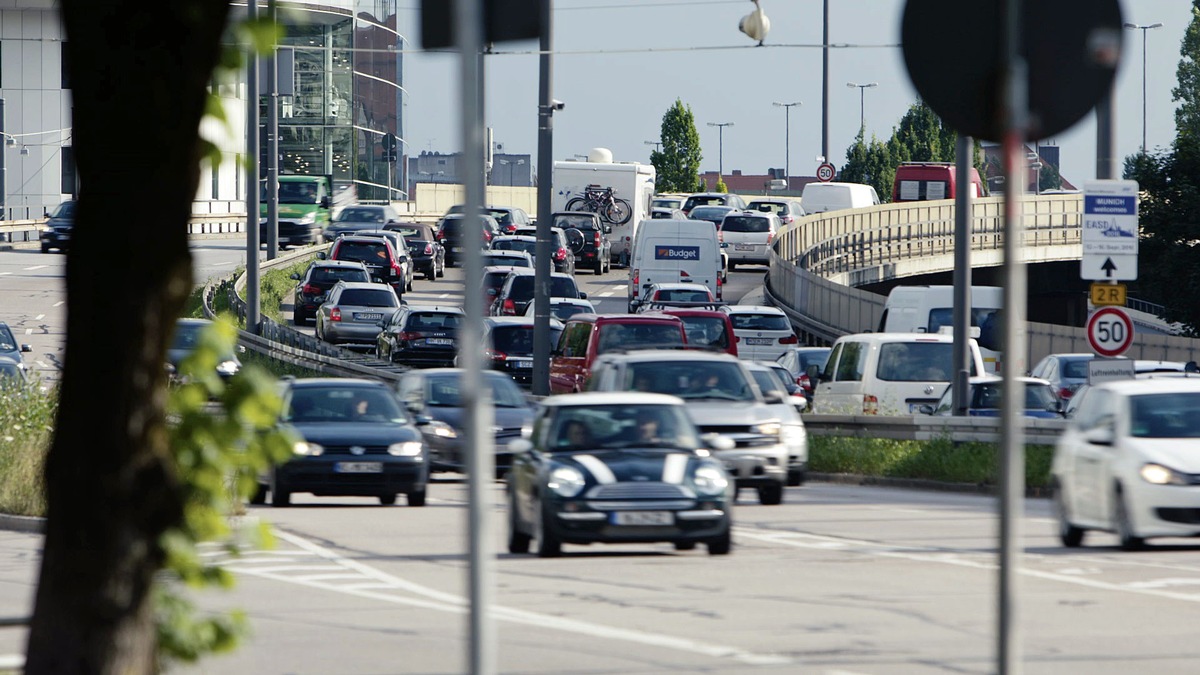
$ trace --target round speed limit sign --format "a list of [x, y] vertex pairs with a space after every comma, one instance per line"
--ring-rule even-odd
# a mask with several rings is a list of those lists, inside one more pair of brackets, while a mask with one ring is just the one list
[[1096, 311], [1089, 320], [1087, 326], [1087, 334], [1090, 346], [1096, 354], [1105, 357], [1114, 357], [1123, 354], [1131, 345], [1133, 341], [1134, 328], [1128, 313], [1116, 307], [1105, 307]]
[[819, 181], [824, 182], [832, 181], [836, 173], [835, 168], [831, 163], [823, 163], [817, 168], [816, 175]]

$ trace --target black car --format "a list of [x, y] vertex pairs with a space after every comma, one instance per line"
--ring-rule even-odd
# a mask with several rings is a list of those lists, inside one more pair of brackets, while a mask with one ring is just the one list
[[[575, 246], [570, 242], [566, 231], [560, 227], [552, 226], [550, 230], [551, 242], [551, 259], [553, 263], [553, 271], [574, 276], [576, 263]], [[514, 231], [513, 235], [522, 236], [536, 236], [536, 226], [523, 226]]]
[[[667, 395], [630, 392], [574, 394], [543, 399], [535, 413], [531, 438], [511, 441], [512, 465], [507, 477], [509, 552], [526, 554], [534, 540], [539, 557], [558, 556], [564, 543], [672, 542], [677, 550], [688, 550], [703, 542], [711, 555], [722, 555], [731, 552], [731, 508], [734, 498], [733, 482], [720, 462], [711, 456], [680, 399]], [[725, 437], [712, 437], [713, 449], [732, 448], [733, 442]]]
[[357, 236], [348, 235], [340, 238], [332, 244], [328, 256], [319, 253], [319, 257], [331, 260], [343, 260], [362, 263], [367, 269], [373, 281], [389, 285], [393, 290], [397, 298], [401, 298], [407, 286], [407, 276], [404, 269], [405, 260], [396, 252], [389, 240], [377, 237]]
[[[375, 496], [384, 505], [395, 504], [397, 494], [405, 493], [408, 506], [425, 506], [429, 471], [427, 452], [420, 433], [393, 390], [380, 381], [340, 378], [313, 378], [288, 381], [283, 395], [284, 411], [279, 423], [289, 428], [298, 438], [293, 447], [293, 458], [271, 469], [265, 486], [273, 506], [289, 506], [292, 493], [306, 492], [319, 496]], [[265, 490], [261, 489], [255, 501], [263, 502]]]
[[359, 261], [319, 260], [313, 262], [302, 276], [294, 273], [291, 278], [299, 282], [294, 293], [293, 314], [293, 323], [298, 326], [307, 325], [313, 321], [318, 308], [325, 300], [329, 291], [338, 281], [357, 282], [370, 282], [370, 276], [365, 266]]
[[[518, 317], [488, 317], [484, 319], [484, 366], [507, 374], [518, 384], [528, 387], [532, 381], [534, 317], [520, 316]], [[563, 329], [563, 324], [553, 318], [550, 322], [550, 345], [556, 345]]]
[[[456, 265], [463, 255], [463, 243], [460, 235], [463, 218], [462, 214], [447, 214], [440, 222], [435, 236], [445, 249], [445, 263], [451, 266]], [[496, 220], [490, 216], [483, 215], [482, 237], [480, 243], [480, 248], [488, 248], [492, 239], [503, 234]]]
[[[506, 278], [490, 309], [490, 314], [494, 316], [523, 316], [534, 295], [534, 270], [526, 268], [514, 268]], [[586, 299], [586, 293], [579, 290], [573, 277], [566, 274], [552, 273], [550, 281], [550, 296]]]
[[[419, 426], [431, 457], [432, 471], [464, 472], [466, 463], [462, 450], [465, 424], [461, 388], [462, 370], [453, 367], [410, 371], [405, 374], [398, 386], [400, 397], [409, 411], [422, 416], [422, 422]], [[508, 442], [521, 436], [522, 430], [529, 427], [533, 414], [532, 405], [510, 379], [499, 373], [485, 371], [481, 375], [491, 391], [494, 413], [490, 426], [495, 453], [495, 475], [500, 478], [508, 469], [511, 463], [511, 454], [506, 446]]]
[[401, 222], [387, 225], [383, 229], [398, 231], [403, 235], [409, 247], [410, 263], [414, 271], [423, 274], [426, 280], [444, 276], [445, 266], [445, 250], [441, 243], [437, 240], [433, 229], [430, 225], [418, 223]]
[[63, 253], [67, 252], [70, 242], [77, 202], [73, 200], [67, 200], [58, 205], [49, 216], [44, 228], [39, 235], [41, 248], [41, 252], [46, 253], [55, 248]]
[[344, 207], [325, 229], [325, 240], [331, 241], [342, 235], [352, 234], [359, 230], [366, 230], [383, 229], [385, 225], [392, 224], [399, 221], [399, 215], [391, 205], [353, 205]]
[[594, 274], [600, 274], [611, 270], [611, 242], [608, 236], [611, 232], [611, 226], [602, 222], [597, 214], [586, 212], [563, 212], [552, 214], [553, 225], [564, 230], [568, 244], [572, 247], [576, 260], [576, 267], [584, 266], [593, 270]]
[[4, 322], [0, 321], [0, 357], [6, 357], [16, 362], [23, 368], [25, 367], [22, 354], [32, 352], [32, 347], [28, 344], [19, 344], [9, 326]]
[[[173, 379], [178, 376], [182, 362], [195, 351], [202, 341], [202, 333], [214, 324], [210, 320], [194, 318], [182, 318], [177, 320], [174, 335], [167, 351], [167, 360], [168, 372]], [[227, 380], [239, 372], [242, 365], [236, 354], [240, 350], [244, 351], [244, 347], [236, 346], [232, 351], [219, 355], [216, 370], [217, 375]]]
[[415, 367], [451, 367], [457, 355], [458, 343], [458, 331], [464, 317], [463, 310], [458, 307], [427, 305], [407, 305], [397, 310], [386, 320], [381, 323], [381, 329], [376, 340], [376, 354], [378, 358]]

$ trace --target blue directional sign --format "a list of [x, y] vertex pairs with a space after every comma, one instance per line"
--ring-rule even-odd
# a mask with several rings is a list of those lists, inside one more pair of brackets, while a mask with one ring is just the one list
[[1133, 280], [1137, 278], [1138, 228], [1138, 185], [1136, 181], [1122, 180], [1100, 180], [1085, 182], [1082, 224], [1082, 237], [1081, 278], [1092, 280]]

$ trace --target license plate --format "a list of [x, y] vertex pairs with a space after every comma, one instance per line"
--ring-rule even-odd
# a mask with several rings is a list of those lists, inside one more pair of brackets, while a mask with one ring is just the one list
[[532, 359], [512, 359], [510, 362], [514, 368], [527, 369], [532, 368]]
[[355, 313], [355, 319], [361, 321], [378, 320], [382, 318], [382, 313]]
[[751, 251], [755, 249], [755, 246], [751, 244], [735, 244], [734, 249], [737, 251]]
[[427, 345], [434, 346], [453, 346], [454, 342], [452, 339], [446, 338], [427, 338], [425, 342]]
[[671, 512], [667, 511], [618, 511], [611, 514], [612, 524], [619, 525], [673, 525], [673, 516]]
[[748, 345], [770, 345], [775, 343], [775, 339], [771, 338], [747, 338], [746, 341]]
[[339, 462], [335, 464], [334, 470], [338, 473], [383, 473], [383, 465], [379, 462]]

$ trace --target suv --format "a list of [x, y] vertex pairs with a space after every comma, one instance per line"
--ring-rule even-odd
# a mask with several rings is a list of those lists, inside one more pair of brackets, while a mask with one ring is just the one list
[[58, 205], [50, 215], [44, 227], [39, 236], [42, 253], [46, 253], [53, 249], [57, 249], [64, 254], [68, 249], [74, 222], [77, 200], [67, 200]]
[[325, 260], [312, 262], [302, 277], [299, 273], [292, 274], [291, 278], [298, 281], [294, 295], [293, 310], [293, 323], [298, 326], [306, 325], [314, 320], [318, 308], [324, 301], [329, 290], [340, 281], [369, 283], [371, 278], [364, 264], [356, 261], [345, 261]]
[[733, 271], [739, 263], [769, 264], [770, 246], [776, 234], [783, 227], [780, 218], [774, 214], [745, 211], [743, 212], [732, 212], [725, 216], [719, 227], [719, 237], [728, 259], [728, 270]]
[[445, 251], [441, 243], [436, 239], [433, 229], [430, 225], [419, 223], [404, 222], [385, 225], [384, 229], [400, 232], [409, 246], [410, 264], [414, 271], [422, 273], [426, 280], [444, 276], [445, 262]]
[[792, 223], [799, 218], [807, 215], [799, 202], [795, 200], [785, 199], [762, 199], [751, 201], [746, 208], [750, 211], [754, 211], [771, 214], [778, 216], [782, 224], [787, 225]]
[[524, 235], [501, 235], [492, 240], [489, 250], [494, 251], [523, 252], [528, 254], [532, 258], [536, 256], [536, 237]]
[[685, 214], [691, 215], [693, 209], [699, 206], [726, 206], [741, 210], [746, 208], [746, 203], [740, 196], [730, 193], [708, 192], [691, 194], [684, 203], [682, 209]]
[[529, 216], [523, 209], [516, 207], [485, 207], [484, 212], [495, 219], [503, 233], [512, 233], [519, 227], [531, 225], [532, 222]]
[[789, 345], [795, 345], [799, 342], [784, 311], [774, 307], [747, 305], [722, 306], [721, 310], [729, 314], [738, 344], [739, 356], [746, 359], [772, 361], [783, 355]]
[[316, 316], [316, 336], [324, 342], [369, 344], [373, 343], [379, 331], [379, 322], [399, 306], [399, 300], [387, 285], [375, 283], [347, 282], [337, 282], [329, 292], [327, 300], [318, 308]]
[[415, 274], [409, 251], [409, 245], [401, 233], [393, 230], [362, 230], [356, 232], [354, 236], [386, 238], [390, 241], [399, 261], [403, 274], [403, 290], [410, 291], [414, 290], [412, 284]]
[[788, 479], [790, 449], [805, 443], [803, 426], [785, 423], [771, 406], [786, 402], [775, 390], [765, 397], [744, 363], [729, 355], [691, 351], [638, 350], [627, 353], [602, 355], [593, 366], [590, 389], [595, 391], [648, 392], [668, 394], [684, 399], [689, 415], [703, 433], [716, 433], [735, 440], [735, 449], [713, 452], [735, 479], [737, 488], [749, 487], [757, 490], [760, 504], [780, 505]]
[[405, 289], [406, 280], [405, 270], [397, 253], [389, 240], [377, 237], [343, 236], [332, 244], [327, 259], [359, 262], [365, 265], [374, 281], [386, 284], [392, 288], [397, 298], [401, 297]]
[[591, 268], [594, 273], [598, 275], [611, 270], [611, 242], [608, 235], [613, 231], [610, 225], [601, 223], [600, 217], [596, 213], [584, 212], [560, 212], [552, 214], [552, 224], [557, 228], [563, 229], [575, 255], [577, 265], [582, 264]]
[[458, 307], [430, 305], [408, 305], [400, 308], [381, 324], [382, 330], [376, 337], [376, 354], [380, 359], [412, 366], [435, 367], [451, 367], [456, 357], [458, 344], [457, 334], [464, 317], [464, 311]]
[[[554, 267], [554, 271], [573, 275], [575, 271], [575, 264], [576, 258], [574, 250], [564, 229], [560, 227], [551, 227], [551, 236], [552, 260]], [[513, 234], [517, 235], [536, 236], [536, 226], [531, 226], [518, 228]]]
[[549, 386], [551, 394], [578, 392], [587, 388], [591, 375], [593, 364], [599, 356], [607, 352], [633, 348], [680, 347], [686, 344], [686, 335], [683, 322], [679, 318], [665, 315], [596, 314], [581, 314], [573, 317], [566, 322], [557, 346], [550, 357]]
[[[463, 217], [462, 213], [452, 213], [445, 216], [439, 224], [435, 237], [445, 249], [445, 261], [447, 265], [454, 266], [460, 260], [464, 250], [460, 234]], [[499, 225], [495, 219], [488, 215], [481, 216], [483, 221], [481, 246], [487, 249], [493, 238], [501, 234]]]
[[[487, 317], [484, 321], [484, 330], [483, 339], [485, 367], [505, 373], [521, 386], [530, 387], [532, 380], [534, 325], [534, 317]], [[564, 324], [552, 318], [549, 323], [551, 344], [557, 344]]]
[[[522, 316], [534, 298], [534, 270], [527, 268], [513, 268], [491, 306], [490, 314], [494, 316]], [[550, 296], [587, 299], [586, 293], [579, 291], [573, 277], [566, 274], [552, 273], [550, 281]]]

